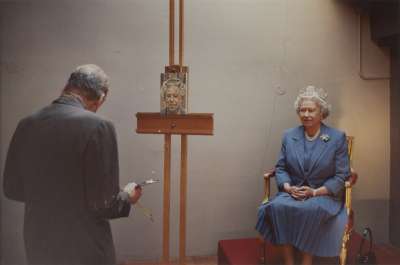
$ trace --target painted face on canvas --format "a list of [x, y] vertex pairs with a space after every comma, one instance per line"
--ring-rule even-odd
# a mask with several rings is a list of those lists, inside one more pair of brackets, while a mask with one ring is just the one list
[[299, 109], [299, 117], [301, 122], [305, 128], [314, 128], [319, 126], [322, 120], [322, 115], [321, 108], [317, 103], [310, 99], [306, 99], [302, 101], [302, 102]]
[[166, 107], [170, 112], [175, 112], [178, 110], [182, 103], [182, 98], [179, 92], [179, 88], [175, 86], [170, 86], [166, 89], [165, 93], [165, 97]]

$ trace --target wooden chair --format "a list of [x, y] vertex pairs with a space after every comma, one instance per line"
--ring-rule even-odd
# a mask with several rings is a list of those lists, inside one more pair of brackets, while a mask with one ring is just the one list
[[[339, 260], [339, 265], [345, 265], [346, 263], [348, 249], [350, 237], [354, 227], [354, 216], [352, 208], [352, 188], [355, 184], [359, 175], [351, 168], [351, 173], [348, 180], [345, 183], [344, 202], [346, 209], [348, 217], [348, 222], [347, 222], [342, 240], [342, 245]], [[275, 170], [271, 170], [271, 171], [264, 174], [264, 184], [265, 194], [262, 203], [267, 203], [270, 197], [270, 192], [271, 178], [275, 177]], [[350, 165], [352, 160], [352, 150], [354, 141], [354, 137], [350, 136], [347, 136], [348, 150], [350, 161]], [[261, 237], [261, 242], [260, 261], [265, 264], [265, 242]]]

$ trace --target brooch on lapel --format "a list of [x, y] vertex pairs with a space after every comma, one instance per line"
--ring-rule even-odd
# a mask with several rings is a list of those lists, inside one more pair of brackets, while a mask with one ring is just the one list
[[327, 134], [323, 134], [320, 136], [321, 140], [323, 140], [324, 142], [328, 142], [330, 140], [330, 136]]

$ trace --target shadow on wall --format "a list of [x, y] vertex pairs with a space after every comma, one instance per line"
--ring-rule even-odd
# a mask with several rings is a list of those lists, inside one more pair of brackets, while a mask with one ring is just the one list
[[372, 231], [373, 235], [373, 240], [378, 243], [388, 243], [388, 233], [387, 229], [389, 225], [387, 216], [389, 207], [389, 200], [379, 199], [364, 199], [359, 200], [353, 200], [353, 208], [355, 216], [355, 231], [361, 234], [365, 227], [370, 227]]

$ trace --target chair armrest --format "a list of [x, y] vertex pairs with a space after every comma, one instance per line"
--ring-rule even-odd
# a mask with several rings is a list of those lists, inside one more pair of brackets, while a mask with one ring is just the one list
[[275, 177], [275, 170], [272, 170], [264, 174], [264, 197], [262, 201], [263, 204], [268, 202], [269, 201], [270, 193], [270, 179], [273, 177]]
[[345, 183], [345, 204], [349, 217], [352, 213], [352, 188], [355, 184], [358, 178], [358, 175], [356, 171], [352, 168], [351, 169], [351, 175], [350, 175], [348, 180]]
[[266, 182], [268, 178], [269, 179], [273, 177], [275, 177], [275, 170], [271, 170], [271, 171], [265, 173], [264, 175], [264, 179]]
[[345, 183], [345, 187], [347, 188], [355, 185], [357, 181], [358, 177], [358, 173], [352, 168], [351, 169], [351, 173], [348, 180]]

